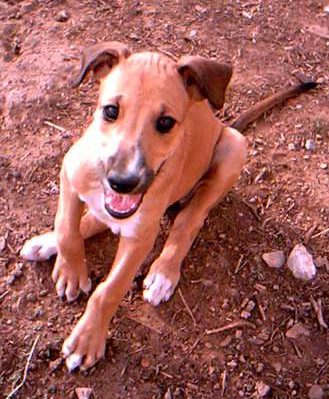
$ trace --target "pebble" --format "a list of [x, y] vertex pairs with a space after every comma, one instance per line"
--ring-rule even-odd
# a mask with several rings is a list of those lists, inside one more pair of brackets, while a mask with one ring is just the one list
[[264, 253], [262, 256], [262, 258], [264, 261], [269, 267], [278, 269], [282, 267], [285, 263], [285, 256], [284, 252], [280, 250], [276, 250], [268, 253]]
[[286, 331], [286, 337], [294, 339], [298, 338], [299, 335], [309, 336], [311, 332], [300, 323], [297, 323]]
[[225, 339], [221, 341], [219, 345], [221, 347], [226, 347], [230, 345], [232, 341], [232, 337], [230, 336], [225, 337], [227, 338], [223, 338]]
[[197, 30], [194, 29], [190, 31], [189, 34], [189, 38], [192, 39], [196, 38], [197, 34]]
[[307, 250], [303, 244], [297, 244], [293, 249], [290, 254], [288, 258], [287, 265], [292, 272], [295, 278], [303, 280], [308, 281], [314, 278], [316, 274], [316, 268], [314, 264], [312, 256]]
[[63, 11], [58, 12], [56, 16], [55, 15], [55, 20], [58, 22], [64, 22], [68, 21], [69, 17], [70, 17], [69, 13], [65, 10], [61, 10]]
[[322, 163], [318, 166], [320, 166], [320, 168], [324, 170], [328, 168], [328, 164], [326, 163]]
[[264, 369], [264, 364], [262, 363], [258, 363], [256, 367], [256, 371], [257, 373], [261, 373]]
[[6, 247], [6, 241], [5, 237], [0, 237], [0, 254], [3, 252]]
[[247, 319], [251, 317], [251, 313], [245, 310], [243, 310], [240, 315], [242, 317], [240, 318]]
[[294, 143], [289, 143], [288, 146], [288, 150], [291, 151], [295, 151], [296, 149], [296, 147]]
[[91, 396], [93, 392], [93, 390], [92, 388], [84, 387], [83, 387], [76, 388], [75, 391], [76, 394], [78, 399], [89, 399]]
[[309, 151], [314, 151], [315, 149], [315, 141], [312, 139], [307, 139], [305, 143], [305, 149]]
[[329, 14], [329, 4], [325, 6], [323, 10], [324, 10], [325, 13]]
[[257, 381], [256, 384], [256, 391], [259, 398], [263, 398], [264, 397], [270, 392], [271, 388], [270, 386], [261, 381]]
[[324, 392], [321, 386], [315, 384], [309, 389], [308, 394], [308, 398], [311, 399], [323, 399], [324, 397]]

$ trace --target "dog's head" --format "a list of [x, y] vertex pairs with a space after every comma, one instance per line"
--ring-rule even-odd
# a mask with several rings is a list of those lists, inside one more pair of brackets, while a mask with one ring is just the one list
[[223, 106], [226, 88], [231, 77], [232, 70], [230, 66], [200, 57], [183, 57], [177, 62], [162, 54], [147, 52], [132, 54], [126, 46], [117, 42], [108, 42], [95, 45], [85, 50], [82, 61], [80, 74], [74, 85], [78, 86], [90, 70], [94, 72], [96, 79], [100, 81], [100, 95], [92, 126], [91, 132], [99, 146], [99, 161], [103, 164], [105, 193], [105, 207], [112, 217], [121, 219], [131, 216], [138, 208], [146, 192], [166, 162], [174, 153], [184, 136], [184, 120], [192, 103], [207, 99], [214, 108], [219, 109]]

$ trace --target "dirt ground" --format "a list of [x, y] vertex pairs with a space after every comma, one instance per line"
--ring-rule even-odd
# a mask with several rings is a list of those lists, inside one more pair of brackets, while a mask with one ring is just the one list
[[[327, 330], [320, 326], [311, 301], [321, 299], [324, 320], [329, 323], [328, 185], [329, 181], [329, 14], [324, 11], [327, 1], [302, 0], [208, 1], [40, 0], [1, 0], [0, 5], [1, 58], [0, 102], [0, 396], [6, 398], [20, 382], [33, 344], [26, 381], [15, 398], [75, 398], [77, 387], [92, 387], [94, 397], [99, 399], [120, 398], [257, 398], [266, 393], [267, 398], [307, 398], [310, 387], [317, 383], [328, 393], [329, 375], [329, 336]], [[295, 82], [294, 72], [301, 71], [322, 83], [318, 89], [290, 101], [269, 113], [246, 131], [249, 145], [249, 159], [239, 182], [225, 200], [212, 211], [185, 261], [179, 289], [168, 303], [153, 308], [142, 301], [142, 278], [163, 244], [170, 221], [165, 217], [161, 236], [110, 326], [106, 358], [88, 371], [69, 374], [61, 358], [61, 345], [86, 305], [86, 296], [69, 305], [57, 298], [50, 277], [53, 261], [36, 264], [21, 261], [18, 253], [25, 239], [51, 228], [58, 198], [58, 175], [62, 156], [92, 118], [98, 87], [90, 80], [78, 89], [70, 89], [70, 80], [77, 74], [81, 47], [103, 40], [118, 40], [126, 43], [136, 50], [145, 49], [167, 51], [176, 55], [197, 54], [233, 63], [235, 72], [224, 110], [220, 116], [228, 123], [251, 104], [266, 95]], [[316, 261], [317, 277], [309, 283], [294, 278], [286, 266], [278, 270], [268, 267], [261, 258], [263, 253], [281, 248], [287, 256], [297, 243], [304, 243]], [[105, 276], [116, 250], [117, 238], [107, 233], [87, 241], [87, 256], [94, 288]], [[287, 337], [285, 332], [298, 322], [305, 332], [294, 338]], [[244, 320], [249, 322], [222, 332], [206, 334], [211, 330]], [[192, 313], [192, 318], [182, 298]]]

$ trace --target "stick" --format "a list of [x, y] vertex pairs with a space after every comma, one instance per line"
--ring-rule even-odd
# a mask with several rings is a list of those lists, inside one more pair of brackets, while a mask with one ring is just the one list
[[195, 326], [197, 324], [196, 320], [193, 314], [184, 297], [180, 288], [178, 288], [178, 292], [184, 305], [185, 306], [187, 311], [192, 319]]
[[2, 300], [9, 292], [9, 290], [8, 290], [4, 292], [0, 295], [0, 300]]
[[68, 130], [58, 125], [53, 123], [53, 122], [45, 120], [44, 123], [49, 126], [54, 128], [62, 132], [66, 132]]
[[226, 387], [227, 373], [225, 368], [223, 372], [221, 375], [221, 385], [222, 383], [221, 395], [223, 398], [224, 394]]
[[232, 329], [246, 326], [254, 329], [257, 327], [254, 324], [245, 320], [238, 320], [240, 321], [233, 322], [225, 326], [217, 328], [218, 329], [208, 330], [205, 331], [206, 335], [209, 335], [217, 333], [226, 331]]
[[28, 371], [33, 354], [40, 337], [40, 335], [38, 335], [35, 339], [33, 343], [32, 347], [28, 356], [26, 364], [24, 369], [23, 378], [20, 384], [16, 386], [12, 392], [6, 397], [6, 399], [10, 399], [11, 398], [22, 388], [26, 381], [27, 377]]
[[313, 239], [323, 235], [329, 232], [329, 228], [326, 229], [312, 236], [311, 235], [311, 239]]
[[326, 329], [328, 329], [328, 326], [324, 319], [322, 311], [322, 305], [320, 297], [317, 301], [312, 297], [310, 299], [315, 312], [317, 317], [318, 322], [320, 326]]

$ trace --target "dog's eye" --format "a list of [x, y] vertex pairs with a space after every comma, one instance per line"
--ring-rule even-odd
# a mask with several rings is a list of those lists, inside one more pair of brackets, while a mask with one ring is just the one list
[[168, 116], [162, 116], [158, 118], [156, 122], [156, 128], [158, 132], [163, 134], [167, 133], [173, 128], [176, 123], [176, 122], [172, 117]]
[[110, 122], [114, 121], [118, 118], [119, 112], [119, 107], [115, 105], [107, 105], [103, 107], [103, 116], [105, 120]]

